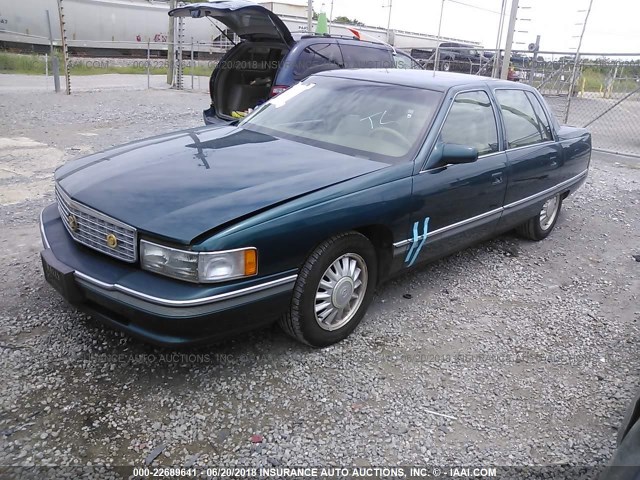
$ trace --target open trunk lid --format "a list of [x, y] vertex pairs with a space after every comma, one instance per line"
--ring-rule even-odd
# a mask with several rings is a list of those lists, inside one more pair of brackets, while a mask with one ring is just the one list
[[195, 18], [210, 17], [224, 24], [237, 35], [244, 40], [256, 41], [261, 40], [276, 40], [283, 41], [290, 47], [294, 42], [290, 31], [281, 19], [275, 14], [262, 6], [246, 0], [218, 0], [213, 2], [191, 4], [170, 10], [168, 14], [173, 17], [188, 17]]

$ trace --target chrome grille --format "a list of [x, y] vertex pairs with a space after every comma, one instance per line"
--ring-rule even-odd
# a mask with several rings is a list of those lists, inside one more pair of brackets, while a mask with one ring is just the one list
[[[137, 233], [134, 228], [83, 205], [71, 199], [56, 185], [55, 191], [60, 215], [65, 226], [70, 235], [79, 243], [105, 254], [127, 262], [135, 262], [137, 258]], [[117, 238], [117, 245], [112, 249], [107, 243], [107, 237], [112, 234]], [[75, 217], [75, 230], [70, 227]]]

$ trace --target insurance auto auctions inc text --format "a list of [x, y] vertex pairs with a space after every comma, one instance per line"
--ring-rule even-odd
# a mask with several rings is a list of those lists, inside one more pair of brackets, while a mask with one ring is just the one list
[[406, 479], [420, 479], [445, 477], [464, 478], [476, 477], [481, 478], [497, 477], [497, 469], [481, 467], [449, 467], [445, 468], [433, 467], [351, 467], [347, 468], [333, 467], [269, 467], [267, 468], [259, 468], [257, 473], [260, 478], [279, 478], [294, 477], [317, 478], [373, 478]]

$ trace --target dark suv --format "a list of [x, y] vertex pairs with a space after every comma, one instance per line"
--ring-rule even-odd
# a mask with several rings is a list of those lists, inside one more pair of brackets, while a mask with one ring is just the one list
[[395, 68], [393, 49], [385, 44], [363, 41], [357, 38], [298, 34], [294, 37], [281, 19], [276, 15], [262, 6], [243, 0], [223, 0], [206, 3], [192, 4], [171, 10], [168, 15], [198, 18], [210, 17], [224, 24], [242, 39], [224, 55], [212, 73], [210, 80], [211, 107], [203, 112], [206, 124], [229, 122], [236, 119], [239, 111], [241, 114], [278, 94], [312, 74], [322, 71], [343, 68]]

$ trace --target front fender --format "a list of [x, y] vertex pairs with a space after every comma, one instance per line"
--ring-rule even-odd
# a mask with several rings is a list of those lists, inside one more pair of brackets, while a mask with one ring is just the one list
[[411, 211], [412, 163], [383, 169], [304, 196], [240, 222], [216, 234], [195, 246], [194, 250], [207, 251], [223, 250], [252, 245], [258, 249], [258, 261], [259, 275], [267, 275], [298, 268], [303, 264], [309, 254], [318, 244], [336, 234], [372, 225], [380, 225], [389, 229], [395, 241], [407, 238]]

